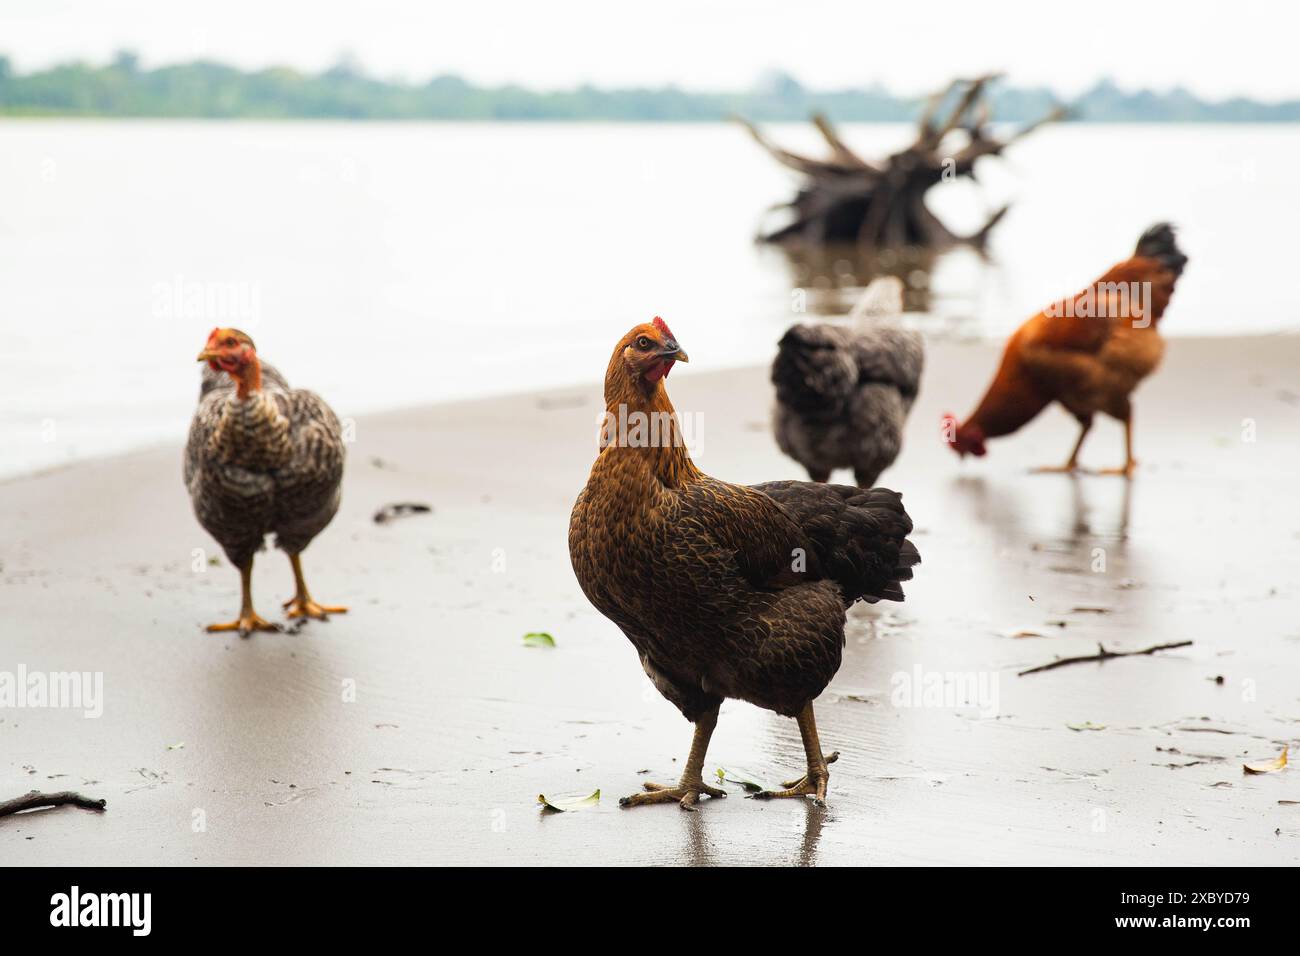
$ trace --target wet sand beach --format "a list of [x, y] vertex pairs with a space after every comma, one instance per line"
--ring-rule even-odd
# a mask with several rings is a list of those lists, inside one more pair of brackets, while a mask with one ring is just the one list
[[[1241, 767], [1300, 744], [1300, 336], [1170, 340], [1164, 366], [1135, 395], [1137, 478], [1028, 474], [1030, 466], [1062, 462], [1078, 429], [1056, 408], [976, 461], [960, 461], [939, 441], [939, 414], [969, 412], [992, 372], [998, 349], [986, 344], [933, 344], [901, 458], [880, 483], [903, 491], [923, 558], [905, 602], [851, 610], [844, 666], [816, 706], [823, 744], [839, 751], [825, 811], [797, 801], [746, 801], [740, 787], [688, 814], [671, 805], [620, 810], [616, 800], [648, 780], [676, 780], [691, 728], [649, 685], [627, 640], [585, 602], [567, 563], [567, 516], [594, 457], [599, 384], [358, 418], [338, 517], [303, 556], [313, 595], [352, 612], [287, 634], [209, 635], [202, 625], [234, 616], [239, 578], [194, 520], [181, 480], [180, 444], [0, 483], [0, 670], [103, 672], [103, 716], [93, 720], [72, 709], [0, 709], [0, 798], [67, 788], [109, 801], [103, 815], [68, 808], [0, 820], [0, 859], [9, 864], [931, 864], [1294, 864], [1300, 861], [1300, 778], [1295, 771], [1246, 776]], [[765, 367], [713, 374], [679, 327], [693, 360], [668, 385], [676, 407], [704, 424], [696, 460], [711, 475], [742, 482], [806, 476], [776, 449], [768, 424], [771, 396]], [[803, 756], [795, 723], [736, 701], [726, 703], [705, 765], [768, 782], [802, 774]], [[900, 706], [895, 692], [919, 678], [962, 674], [984, 684], [984, 706]], [[292, 592], [286, 557], [267, 551], [255, 564], [254, 601], [268, 618]], [[1053, 658], [1187, 640], [1190, 647], [1016, 676]], [[1082, 453], [1090, 468], [1122, 462], [1122, 430], [1103, 419]], [[536, 796], [601, 791], [599, 806], [579, 813], [541, 814]], [[375, 524], [374, 512], [390, 502], [426, 502], [433, 511]], [[555, 648], [525, 647], [524, 633], [550, 632]], [[284, 360], [293, 381], [311, 387], [311, 371]]]

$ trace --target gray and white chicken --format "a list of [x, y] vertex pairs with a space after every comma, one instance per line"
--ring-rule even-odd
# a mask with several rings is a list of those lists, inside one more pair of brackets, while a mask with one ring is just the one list
[[251, 592], [252, 561], [267, 535], [275, 534], [277, 547], [288, 553], [295, 580], [295, 597], [284, 604], [289, 616], [325, 619], [348, 608], [318, 604], [309, 593], [302, 569], [300, 554], [331, 521], [339, 506], [345, 447], [338, 418], [324, 400], [311, 391], [290, 388], [279, 372], [259, 359], [253, 340], [239, 329], [214, 329], [197, 360], [205, 362], [198, 408], [193, 418], [184, 459], [184, 478], [198, 522], [216, 539], [241, 575], [241, 611], [234, 621], [209, 625], [208, 632], [238, 631], [243, 637], [254, 631], [281, 629], [255, 612]]
[[899, 455], [906, 418], [917, 396], [924, 355], [920, 334], [902, 328], [895, 322], [903, 307], [903, 283], [894, 276], [874, 279], [850, 314], [851, 325], [797, 324], [782, 336], [770, 377], [777, 390], [773, 424], [776, 441], [783, 452], [803, 464], [813, 481], [826, 482], [837, 468], [853, 468], [857, 485], [870, 488]]

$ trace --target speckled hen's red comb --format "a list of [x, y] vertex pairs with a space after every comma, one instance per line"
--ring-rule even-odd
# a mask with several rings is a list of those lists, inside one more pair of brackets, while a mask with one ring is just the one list
[[675, 337], [667, 325], [661, 317], [657, 316], [652, 320], [652, 325], [666, 336], [675, 340]]

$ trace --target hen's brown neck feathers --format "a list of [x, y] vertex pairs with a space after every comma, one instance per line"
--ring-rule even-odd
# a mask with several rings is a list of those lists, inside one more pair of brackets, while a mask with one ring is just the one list
[[601, 439], [601, 453], [631, 456], [627, 460], [643, 465], [666, 487], [675, 488], [706, 476], [691, 461], [677, 415], [664, 386], [664, 379], [651, 383], [637, 376], [623, 359], [623, 345], [619, 346], [611, 359], [605, 379], [606, 414]]

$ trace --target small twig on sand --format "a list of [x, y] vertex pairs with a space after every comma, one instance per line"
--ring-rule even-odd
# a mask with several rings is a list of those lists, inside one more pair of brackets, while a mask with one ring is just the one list
[[401, 502], [382, 506], [372, 517], [375, 524], [384, 524], [396, 518], [407, 515], [428, 513], [432, 512], [432, 507], [426, 504], [417, 502]]
[[1140, 650], [1124, 652], [1108, 651], [1099, 642], [1098, 647], [1099, 653], [1092, 655], [1062, 658], [1055, 661], [1019, 672], [1017, 676], [1022, 676], [1072, 664], [1087, 662], [1102, 661], [1113, 658], [1131, 656], [1150, 655], [1158, 651], [1184, 647], [1193, 644], [1191, 640], [1156, 645]]
[[5, 801], [0, 801], [0, 817], [16, 814], [23, 811], [46, 807], [56, 807], [66, 805], [73, 805], [81, 808], [98, 812], [105, 812], [107, 802], [103, 799], [92, 799], [71, 791], [51, 793], [41, 793], [37, 791], [31, 791], [26, 795]]

